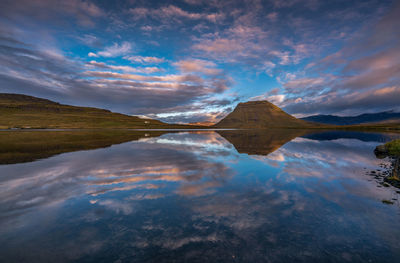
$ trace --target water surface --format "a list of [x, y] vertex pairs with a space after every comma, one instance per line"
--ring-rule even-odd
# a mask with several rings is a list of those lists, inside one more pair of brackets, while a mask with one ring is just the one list
[[[376, 145], [398, 136], [390, 134], [339, 132], [312, 133], [296, 130], [260, 132], [227, 131], [180, 132], [150, 134], [144, 131], [141, 136], [125, 137], [110, 147], [102, 148], [111, 144], [80, 148], [73, 147], [33, 158], [7, 157], [7, 164], [0, 165], [0, 262], [294, 262], [395, 262], [400, 260], [400, 214], [397, 188], [380, 186], [368, 173], [389, 161], [375, 158], [373, 151]], [[384, 204], [381, 200], [391, 200], [393, 205]]]

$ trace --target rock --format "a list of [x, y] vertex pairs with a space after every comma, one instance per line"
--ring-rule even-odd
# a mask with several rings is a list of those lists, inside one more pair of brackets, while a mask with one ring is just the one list
[[382, 203], [386, 204], [390, 204], [390, 205], [394, 204], [394, 202], [387, 200], [382, 200]]
[[377, 158], [382, 159], [388, 156], [388, 150], [385, 145], [379, 145], [375, 148], [374, 152]]

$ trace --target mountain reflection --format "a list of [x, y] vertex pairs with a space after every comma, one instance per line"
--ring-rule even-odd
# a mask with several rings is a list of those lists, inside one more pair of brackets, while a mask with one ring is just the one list
[[[131, 262], [205, 261], [214, 262], [257, 262], [384, 261], [393, 261], [400, 256], [399, 230], [393, 227], [400, 219], [397, 205], [387, 206], [380, 200], [397, 198], [398, 194], [391, 188], [379, 188], [364, 174], [366, 170], [376, 169], [383, 160], [376, 159], [372, 151], [378, 143], [371, 140], [360, 141], [353, 136], [323, 140], [324, 136], [308, 136], [307, 131], [293, 130], [272, 130], [259, 133], [247, 131], [189, 132], [169, 133], [154, 137], [148, 136], [129, 142], [101, 149], [66, 153], [34, 162], [0, 166], [0, 247], [0, 252], [7, 262], [22, 262], [41, 261], [45, 253], [46, 261], [84, 261]], [[18, 253], [20, 247], [24, 247], [24, 256]]]
[[273, 152], [279, 148], [286, 143], [299, 136], [301, 136], [310, 132], [309, 130], [295, 129], [270, 129], [268, 130], [226, 130], [218, 131], [218, 133], [228, 141], [233, 144], [236, 150], [240, 153], [244, 153], [256, 155], [267, 155]]

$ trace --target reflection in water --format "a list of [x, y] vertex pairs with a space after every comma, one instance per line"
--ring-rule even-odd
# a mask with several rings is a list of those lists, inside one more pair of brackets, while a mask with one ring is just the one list
[[399, 204], [384, 205], [381, 199], [396, 199], [398, 195], [393, 187], [379, 188], [364, 172], [375, 169], [385, 160], [376, 159], [372, 151], [378, 143], [374, 141], [361, 141], [354, 138], [338, 138], [327, 140], [306, 135], [301, 131], [271, 131], [263, 133], [230, 131], [164, 134], [158, 137], [150, 137], [101, 149], [67, 153], [34, 162], [0, 166], [0, 258], [5, 262], [157, 262], [185, 261], [192, 262], [319, 262], [323, 261], [344, 262], [364, 261], [383, 262], [395, 261], [400, 258]]
[[159, 136], [167, 132], [154, 130], [150, 131], [120, 130], [60, 130], [56, 131], [50, 130], [44, 130], [42, 131], [0, 131], [0, 164], [10, 164], [34, 161], [39, 159], [46, 158], [62, 153], [83, 150], [87, 150], [108, 147], [112, 145], [135, 140], [139, 140], [142, 138]]
[[296, 129], [271, 129], [266, 132], [262, 132], [255, 130], [228, 130], [218, 131], [218, 133], [231, 143], [233, 144], [235, 148], [239, 153], [243, 153], [261, 155], [267, 155], [279, 148], [286, 143], [299, 136], [306, 134], [308, 130]]

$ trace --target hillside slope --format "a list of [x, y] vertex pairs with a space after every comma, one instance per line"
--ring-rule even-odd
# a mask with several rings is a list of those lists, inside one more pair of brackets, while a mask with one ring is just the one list
[[218, 123], [213, 126], [219, 128], [256, 128], [260, 129], [265, 128], [287, 128], [308, 127], [312, 125], [306, 121], [300, 120], [288, 114], [281, 109], [275, 105], [267, 101], [252, 101], [244, 103], [239, 103], [234, 110]]
[[174, 128], [187, 127], [183, 125], [170, 125], [157, 120], [145, 119], [134, 116], [130, 116], [102, 109], [86, 107], [81, 107], [65, 105], [48, 100], [25, 95], [17, 94], [0, 93], [0, 128], [4, 129], [11, 128]]

